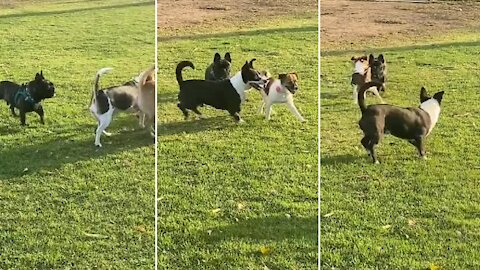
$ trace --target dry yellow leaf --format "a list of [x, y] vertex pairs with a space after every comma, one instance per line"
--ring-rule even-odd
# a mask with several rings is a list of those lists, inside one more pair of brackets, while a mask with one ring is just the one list
[[238, 203], [237, 205], [237, 209], [239, 210], [243, 210], [245, 207], [246, 206], [242, 203]]
[[323, 216], [325, 218], [327, 218], [333, 215], [334, 214], [333, 210], [332, 212], [328, 213]]
[[429, 267], [429, 270], [440, 270], [440, 267], [432, 263], [431, 263]]
[[214, 214], [219, 213], [221, 210], [221, 208], [215, 208], [217, 209], [213, 209], [212, 212]]
[[134, 229], [139, 232], [144, 233], [146, 233], [146, 229], [144, 225], [138, 225], [137, 227], [136, 225]]
[[382, 229], [387, 229], [391, 228], [391, 225], [387, 225], [389, 224], [382, 226]]
[[259, 248], [259, 252], [263, 255], [267, 255], [271, 254], [272, 250], [271, 248], [264, 246], [263, 246]]
[[411, 226], [412, 226], [416, 225], [416, 221], [411, 219], [408, 220], [408, 225]]

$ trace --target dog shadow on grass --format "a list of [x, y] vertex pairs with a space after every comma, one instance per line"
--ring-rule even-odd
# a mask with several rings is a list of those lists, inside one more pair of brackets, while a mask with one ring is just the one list
[[160, 123], [158, 126], [158, 137], [160, 141], [163, 136], [167, 136], [179, 134], [187, 134], [203, 132], [209, 130], [221, 130], [234, 127], [234, 123], [231, 117], [225, 116], [220, 116], [208, 117], [204, 119], [192, 119], [193, 115], [191, 115], [189, 119], [176, 122]]
[[[94, 131], [97, 126], [93, 123], [90, 125], [82, 125], [63, 129], [63, 132], [55, 132], [36, 135], [39, 138], [31, 137], [30, 141], [16, 147], [0, 146], [0, 179], [11, 179], [19, 177], [25, 174], [29, 174], [39, 172], [51, 173], [55, 170], [62, 167], [67, 164], [75, 163], [81, 161], [95, 159], [100, 159], [104, 157], [146, 146], [150, 146], [154, 147], [154, 140], [146, 130], [140, 129], [135, 126], [135, 130], [133, 130], [132, 120], [119, 119], [117, 123], [108, 131], [114, 133], [109, 137], [102, 135], [102, 140], [103, 148], [94, 147]], [[79, 137], [78, 133], [83, 133]], [[90, 136], [82, 136], [86, 134]]]
[[[272, 217], [253, 218], [246, 220], [242, 220], [230, 225], [212, 228], [209, 233], [205, 232], [201, 237], [206, 244], [217, 246], [219, 242], [228, 241], [234, 241], [251, 242], [260, 246], [265, 246], [269, 247], [269, 243], [282, 242], [295, 242], [308, 243], [308, 247], [296, 248], [296, 252], [304, 258], [305, 254], [313, 254], [317, 252], [318, 227], [317, 216], [307, 217], [298, 217], [274, 216]], [[262, 256], [257, 248], [251, 251], [251, 256]], [[312, 263], [316, 263], [316, 259], [312, 258]], [[274, 247], [271, 253], [275, 253]]]
[[327, 166], [331, 165], [348, 164], [352, 163], [365, 162], [366, 158], [367, 155], [363, 156], [357, 155], [348, 154], [333, 156], [329, 155], [325, 155], [321, 153], [320, 156], [320, 163], [323, 167], [325, 165]]

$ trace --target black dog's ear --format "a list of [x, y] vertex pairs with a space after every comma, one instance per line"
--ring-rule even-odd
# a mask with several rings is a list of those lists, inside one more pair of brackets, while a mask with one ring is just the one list
[[373, 55], [371, 54], [370, 54], [368, 59], [369, 61], [369, 65], [372, 65], [373, 64], [375, 59]]
[[282, 83], [283, 83], [286, 78], [287, 78], [287, 74], [279, 74], [278, 79], [280, 79]]
[[427, 93], [427, 89], [426, 91], [425, 87], [422, 86], [420, 93], [420, 103], [422, 103], [429, 99], [430, 99], [430, 98]]
[[214, 62], [217, 62], [221, 60], [221, 57], [219, 53], [217, 53], [219, 52], [215, 53], [214, 58]]
[[42, 70], [40, 73], [36, 73], [35, 80], [38, 80], [36, 81], [44, 79]]
[[256, 58], [254, 58], [249, 62], [249, 66], [253, 68], [253, 62], [256, 61]]
[[383, 54], [381, 54], [378, 56], [378, 60], [382, 63], [385, 63], [385, 60]]
[[433, 97], [433, 98], [437, 100], [440, 105], [443, 98], [444, 92], [445, 91], [441, 91], [436, 93], [435, 93]]
[[232, 62], [230, 53], [228, 52], [227, 52], [224, 57], [224, 59], [231, 63]]

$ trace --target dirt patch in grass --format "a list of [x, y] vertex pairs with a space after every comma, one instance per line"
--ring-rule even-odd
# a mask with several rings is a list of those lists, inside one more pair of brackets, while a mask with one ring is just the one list
[[290, 15], [303, 14], [307, 12], [315, 12], [318, 10], [317, 1], [307, 0], [267, 0], [263, 1], [259, 0], [226, 0], [222, 1], [210, 0], [203, 0], [199, 1], [193, 0], [177, 0], [173, 1], [159, 1], [158, 6], [158, 27], [160, 36], [166, 32], [170, 33], [179, 30], [198, 27], [204, 28], [209, 26], [213, 31], [220, 26], [223, 27], [231, 25], [237, 25], [243, 23], [248, 24], [260, 20], [264, 21], [269, 19], [269, 17], [277, 17], [285, 15]]
[[480, 28], [480, 2], [436, 1], [358, 1], [336, 0], [321, 0], [320, 4], [321, 16], [321, 27], [320, 31], [322, 48], [330, 48], [340, 45], [345, 45], [373, 40], [382, 40], [403, 37], [414, 37], [430, 35], [452, 30]]

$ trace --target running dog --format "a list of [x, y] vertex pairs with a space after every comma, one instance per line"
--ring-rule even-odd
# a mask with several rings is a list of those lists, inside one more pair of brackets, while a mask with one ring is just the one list
[[186, 120], [189, 114], [188, 110], [194, 111], [200, 118], [204, 117], [198, 109], [198, 106], [209, 105], [217, 109], [227, 110], [237, 123], [245, 122], [240, 118], [241, 105], [245, 100], [245, 91], [249, 89], [254, 85], [259, 85], [263, 86], [266, 82], [266, 79], [261, 77], [259, 72], [253, 68], [253, 62], [257, 59], [252, 59], [249, 63], [247, 60], [240, 71], [230, 79], [220, 81], [198, 80], [183, 80], [182, 73], [183, 68], [188, 67], [194, 68], [193, 62], [187, 61], [183, 61], [178, 64], [176, 70], [176, 76], [180, 89], [178, 96], [179, 102], [177, 106], [183, 113]]
[[10, 109], [13, 116], [17, 116], [15, 112], [15, 108], [19, 109], [21, 125], [26, 125], [26, 113], [34, 111], [40, 116], [40, 122], [44, 125], [44, 110], [41, 101], [45, 99], [55, 97], [55, 89], [54, 84], [45, 78], [42, 71], [35, 75], [35, 79], [26, 84], [20, 85], [10, 81], [4, 81], [0, 82], [0, 98], [5, 100]]
[[[267, 80], [267, 83], [265, 87], [259, 89], [262, 96], [263, 100], [262, 104], [259, 110], [262, 114], [264, 107], [265, 109], [265, 116], [266, 120], [270, 120], [271, 106], [275, 103], [286, 103], [289, 109], [296, 117], [300, 122], [305, 122], [305, 120], [298, 111], [293, 102], [293, 96], [298, 89], [298, 77], [296, 72], [292, 72], [287, 74], [279, 74], [278, 79], [275, 79], [271, 77]], [[266, 75], [269, 73], [265, 73]]]
[[128, 83], [124, 85], [111, 87], [103, 89], [99, 89], [99, 81], [101, 76], [110, 72], [113, 68], [101, 68], [96, 74], [93, 87], [92, 97], [89, 108], [91, 112], [98, 121], [98, 125], [95, 134], [95, 146], [102, 147], [100, 139], [102, 133], [108, 136], [111, 134], [106, 132], [106, 128], [110, 125], [114, 114], [118, 111], [133, 111], [138, 112], [137, 100], [139, 89], [134, 83]]
[[428, 96], [426, 89], [422, 87], [420, 93], [420, 106], [416, 107], [404, 108], [387, 104], [381, 104], [366, 106], [365, 101], [365, 91], [371, 87], [375, 87], [379, 89], [383, 86], [381, 82], [374, 81], [364, 84], [360, 89], [358, 95], [358, 101], [362, 116], [359, 122], [359, 126], [365, 135], [360, 142], [366, 150], [369, 156], [372, 157], [374, 163], [379, 163], [374, 148], [380, 141], [385, 134], [391, 134], [398, 138], [405, 139], [416, 147], [421, 158], [426, 158], [425, 145], [426, 138], [435, 126], [439, 119], [441, 102], [445, 91], [436, 92], [432, 97]]
[[[351, 60], [354, 64], [354, 71], [351, 78], [352, 91], [354, 103], [357, 104], [358, 102], [357, 98], [358, 94], [358, 91], [361, 87], [363, 85], [371, 80], [371, 68], [367, 59], [367, 55], [363, 56], [357, 57], [352, 57]], [[380, 99], [381, 103], [385, 103], [376, 88], [372, 88], [367, 91], [371, 92]], [[376, 75], [380, 69], [375, 68]], [[370, 57], [374, 57], [371, 54]], [[382, 58], [383, 60], [383, 55]]]

